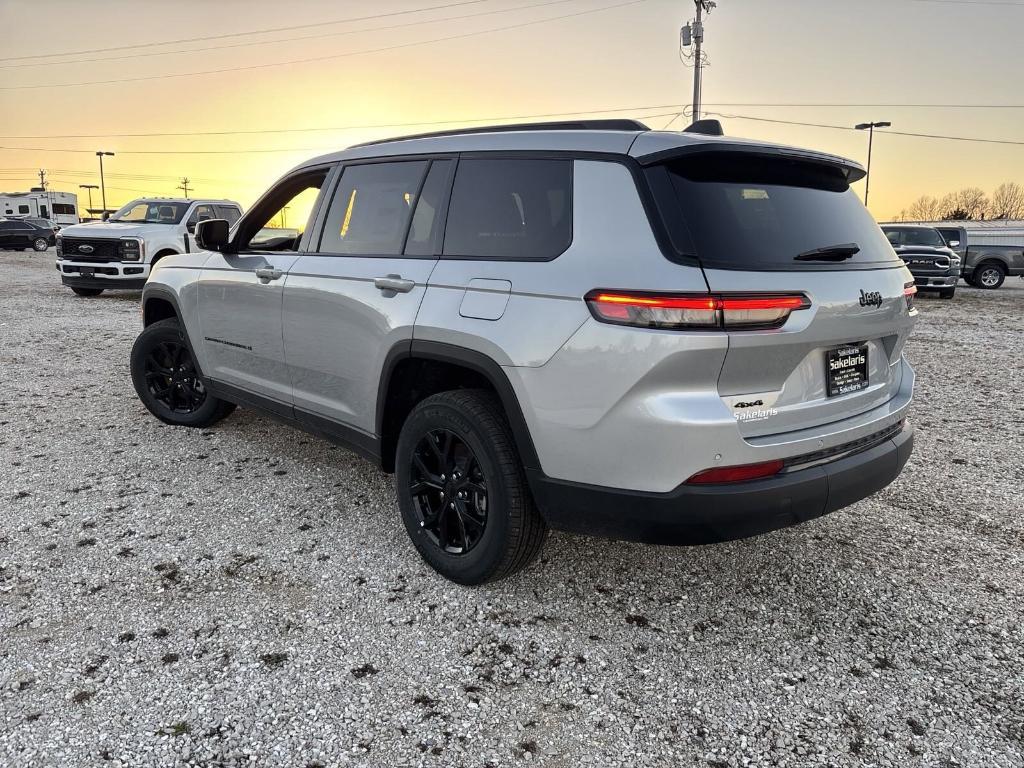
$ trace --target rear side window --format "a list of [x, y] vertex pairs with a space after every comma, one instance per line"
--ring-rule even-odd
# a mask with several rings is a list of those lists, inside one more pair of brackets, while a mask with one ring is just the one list
[[374, 163], [346, 167], [338, 185], [328, 213], [319, 251], [326, 253], [372, 255], [400, 255], [429, 161], [406, 161], [408, 162]]
[[[785, 158], [765, 158], [738, 152], [704, 152], [647, 170], [661, 216], [677, 250], [683, 255], [694, 256], [706, 267], [725, 269], [780, 270], [841, 269], [902, 263], [840, 170], [824, 165]], [[794, 260], [796, 256], [813, 250], [854, 243], [860, 250], [848, 259], [836, 262]]]
[[468, 158], [459, 161], [451, 197], [443, 251], [445, 257], [515, 260], [551, 260], [569, 248], [572, 238], [572, 161], [558, 159]]

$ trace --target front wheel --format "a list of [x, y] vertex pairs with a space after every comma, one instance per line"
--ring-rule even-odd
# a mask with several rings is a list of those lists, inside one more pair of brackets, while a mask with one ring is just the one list
[[33, 247], [35, 251], [40, 252], [48, 250], [49, 245], [46, 239], [42, 238], [36, 238], [33, 242]]
[[944, 288], [939, 291], [939, 295], [941, 299], [951, 299], [955, 296], [956, 287], [950, 288]]
[[417, 551], [430, 566], [448, 579], [461, 584], [474, 585], [507, 577], [527, 566], [541, 551], [547, 528], [534, 504], [510, 429], [498, 399], [486, 390], [457, 390], [432, 396], [417, 404], [403, 426], [396, 451], [396, 482], [402, 519]]
[[93, 297], [98, 296], [103, 293], [103, 289], [93, 288], [72, 287], [71, 289], [75, 295], [83, 297]]
[[980, 288], [987, 289], [995, 289], [1001, 286], [1005, 278], [1005, 271], [1000, 264], [989, 263], [982, 265], [974, 271], [974, 275], [975, 285]]
[[132, 381], [140, 400], [155, 417], [167, 424], [196, 427], [207, 427], [221, 420], [234, 410], [235, 405], [218, 399], [208, 392], [193, 358], [185, 335], [176, 318], [156, 322], [145, 328], [136, 340], [131, 352], [130, 365]]

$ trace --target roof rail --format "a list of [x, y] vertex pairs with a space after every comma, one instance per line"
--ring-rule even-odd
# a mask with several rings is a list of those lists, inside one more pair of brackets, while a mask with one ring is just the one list
[[701, 119], [694, 122], [683, 131], [684, 132], [718, 136], [724, 135], [724, 130], [720, 121], [716, 119]]
[[612, 131], [649, 131], [649, 127], [643, 123], [632, 119], [594, 119], [588, 120], [512, 124], [462, 128], [401, 136], [360, 143], [352, 146], [361, 147], [406, 140], [472, 134], [497, 133], [515, 131], [601, 130]]

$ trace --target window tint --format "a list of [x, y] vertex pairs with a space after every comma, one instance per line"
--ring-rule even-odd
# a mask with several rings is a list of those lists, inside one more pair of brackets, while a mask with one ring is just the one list
[[892, 245], [942, 247], [947, 245], [937, 230], [925, 227], [888, 227], [883, 229]]
[[459, 161], [449, 209], [443, 253], [448, 256], [508, 259], [528, 259], [541, 260], [555, 258], [570, 245], [572, 237], [571, 191], [572, 171], [571, 160], [473, 158]]
[[955, 241], [958, 245], [962, 245], [962, 238], [959, 229], [938, 229], [941, 235], [947, 244], [948, 245]]
[[233, 206], [226, 206], [219, 205], [215, 206], [217, 214], [216, 218], [224, 219], [228, 222], [229, 226], [233, 226], [237, 222], [241, 215], [239, 209]]
[[[729, 269], [845, 269], [862, 264], [899, 263], [871, 215], [850, 188], [842, 171], [825, 165], [778, 158], [763, 158], [742, 153], [705, 152], [648, 170], [652, 191], [660, 198], [657, 206], [670, 233], [686, 232], [691, 238], [684, 252], [699, 259], [704, 266]], [[838, 264], [794, 260], [795, 256], [808, 251], [846, 243], [856, 243], [860, 251]], [[682, 237], [671, 234], [678, 250], [682, 248]], [[667, 182], [658, 184], [658, 174], [667, 174]], [[667, 199], [669, 191], [674, 191], [674, 200]]]
[[201, 221], [217, 218], [213, 205], [203, 204], [197, 206], [189, 217], [188, 224], [193, 225]]
[[446, 197], [449, 175], [454, 161], [440, 160], [432, 163], [415, 208], [404, 252], [408, 256], [430, 256], [440, 253], [443, 235], [444, 203]]
[[378, 163], [350, 166], [344, 169], [328, 213], [319, 251], [327, 253], [378, 255], [400, 255], [429, 161], [406, 162]]
[[0, 230], [11, 230], [16, 228], [18, 226], [12, 222], [0, 222]]

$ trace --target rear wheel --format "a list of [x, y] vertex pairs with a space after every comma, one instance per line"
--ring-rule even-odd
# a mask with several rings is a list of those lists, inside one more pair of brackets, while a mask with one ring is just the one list
[[401, 516], [414, 545], [426, 562], [443, 576], [458, 583], [473, 585], [504, 578], [526, 567], [539, 554], [548, 528], [534, 504], [507, 420], [496, 397], [486, 390], [459, 390], [433, 395], [416, 406], [403, 425], [397, 447], [396, 478]]
[[1005, 271], [1001, 265], [997, 263], [990, 262], [983, 264], [976, 268], [973, 274], [974, 278], [974, 283], [977, 287], [985, 289], [995, 289], [1001, 286], [1005, 278]]
[[77, 295], [83, 297], [94, 297], [103, 293], [103, 289], [97, 288], [90, 288], [72, 287], [71, 290]]
[[136, 340], [131, 353], [130, 365], [133, 384], [139, 397], [150, 412], [163, 422], [174, 425], [204, 427], [214, 424], [232, 412], [236, 406], [209, 394], [191, 354], [185, 335], [176, 319], [165, 319], [146, 327]]
[[944, 288], [939, 291], [940, 298], [945, 299], [950, 299], [954, 297], [956, 289], [954, 286], [950, 288]]

